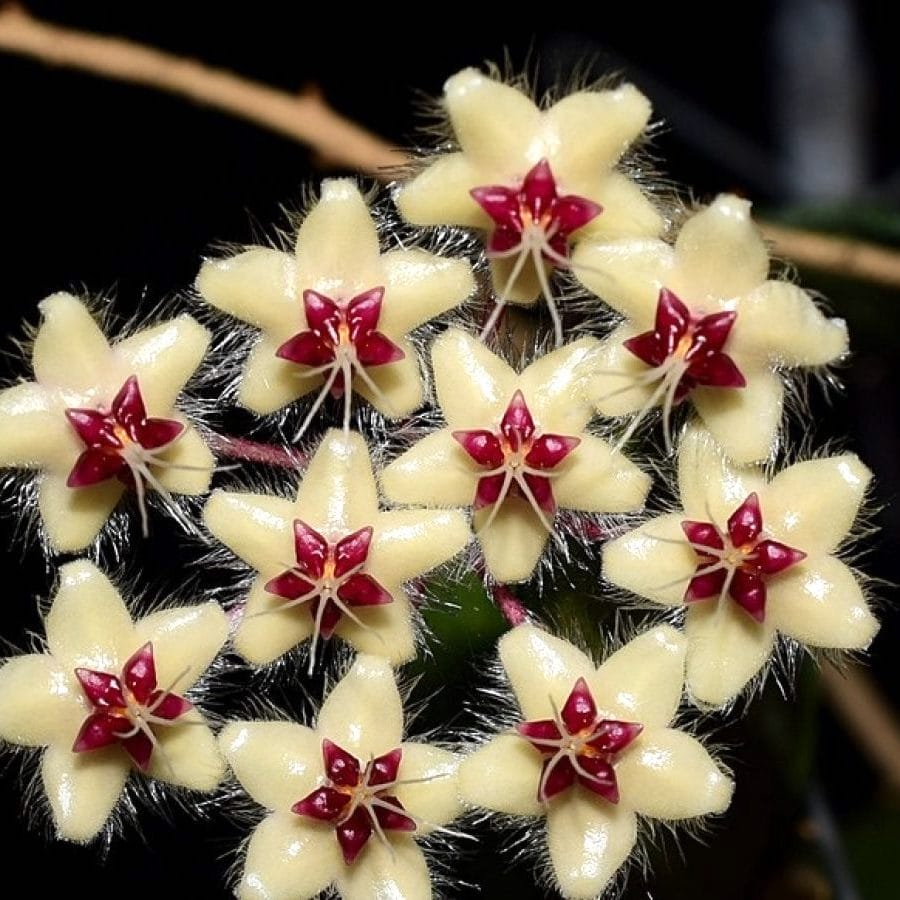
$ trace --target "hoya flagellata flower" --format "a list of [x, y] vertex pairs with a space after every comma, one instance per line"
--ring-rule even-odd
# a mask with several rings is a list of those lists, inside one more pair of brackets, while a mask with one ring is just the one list
[[306, 216], [298, 232], [293, 254], [258, 246], [230, 258], [206, 261], [195, 283], [203, 299], [213, 306], [260, 329], [260, 337], [251, 352], [242, 373], [238, 399], [243, 406], [260, 416], [273, 413], [314, 391], [318, 392], [297, 434], [297, 438], [306, 430], [329, 394], [343, 399], [343, 430], [349, 430], [352, 394], [357, 392], [389, 420], [407, 416], [423, 403], [423, 386], [416, 352], [408, 334], [429, 320], [462, 303], [475, 288], [470, 267], [464, 260], [442, 258], [417, 248], [380, 252], [378, 230], [361, 193], [351, 180], [333, 179], [322, 182], [320, 199]]
[[118, 802], [131, 772], [194, 791], [211, 792], [226, 771], [211, 729], [185, 694], [197, 683], [226, 641], [229, 627], [226, 616], [215, 603], [161, 609], [134, 622], [118, 591], [91, 562], [77, 561], [61, 567], [59, 587], [46, 618], [46, 651], [11, 657], [0, 669], [0, 737], [11, 744], [42, 749], [41, 780], [59, 838], [84, 843], [101, 833]]
[[469, 528], [460, 512], [425, 510], [381, 510], [367, 445], [359, 434], [329, 430], [312, 459], [300, 483], [295, 501], [263, 494], [216, 491], [205, 508], [204, 519], [211, 532], [258, 573], [251, 588], [233, 642], [244, 658], [257, 665], [267, 664], [309, 638], [309, 669], [313, 669], [318, 642], [335, 634], [359, 650], [384, 656], [396, 665], [416, 656], [414, 611], [403, 585], [455, 556], [469, 542]]
[[518, 724], [496, 736], [464, 760], [460, 768], [460, 789], [466, 804], [510, 816], [546, 819], [547, 850], [554, 884], [567, 900], [590, 900], [605, 891], [634, 854], [644, 819], [675, 823], [726, 811], [734, 784], [696, 738], [672, 726], [681, 702], [684, 683], [685, 638], [667, 625], [643, 633], [607, 658], [599, 668], [581, 650], [529, 623], [516, 627], [499, 641], [499, 657], [519, 707], [508, 711]]
[[416, 839], [441, 831], [462, 812], [457, 785], [458, 757], [436, 746], [403, 740], [403, 706], [390, 664], [383, 658], [362, 654], [325, 699], [313, 728], [287, 721], [231, 722], [220, 735], [220, 745], [240, 785], [269, 812], [250, 837], [237, 894], [244, 900], [301, 900], [313, 897], [332, 886], [346, 900], [429, 900], [433, 895], [428, 865]]
[[488, 231], [486, 252], [491, 263], [497, 305], [482, 334], [490, 333], [505, 303], [533, 304], [542, 293], [553, 316], [558, 346], [564, 337], [548, 279], [554, 268], [571, 268], [570, 248], [580, 240], [658, 235], [663, 220], [639, 187], [615, 166], [645, 129], [651, 112], [648, 100], [629, 83], [612, 90], [581, 90], [567, 96], [541, 110], [524, 91], [470, 68], [455, 74], [445, 85], [443, 100], [458, 151], [438, 156], [410, 181], [400, 186], [395, 200], [401, 213], [415, 225], [459, 225]]
[[842, 650], [865, 650], [879, 629], [854, 572], [834, 555], [850, 531], [872, 475], [853, 453], [811, 460], [786, 467], [769, 481], [760, 467], [734, 465], [705, 430], [691, 427], [683, 439], [678, 462], [682, 508], [654, 519], [604, 546], [603, 573], [612, 583], [667, 607], [685, 607], [688, 692], [701, 704], [719, 707], [733, 700], [768, 663], [780, 634], [809, 647]]
[[607, 443], [585, 429], [592, 414], [583, 389], [585, 367], [595, 350], [595, 341], [585, 338], [539, 358], [519, 374], [469, 334], [453, 328], [435, 341], [432, 352], [437, 398], [447, 426], [423, 439], [391, 464], [381, 474], [385, 493], [392, 501], [434, 507], [471, 507], [474, 511], [474, 528], [489, 571], [499, 582], [522, 581], [531, 576], [553, 531], [558, 507], [587, 512], [620, 512], [640, 509], [649, 488], [649, 478], [623, 456], [613, 453]]
[[584, 241], [573, 256], [575, 276], [626, 318], [605, 340], [591, 392], [600, 413], [611, 416], [633, 415], [622, 444], [654, 407], [661, 407], [667, 445], [672, 446], [670, 421], [674, 406], [688, 398], [706, 426], [736, 463], [764, 460], [773, 452], [784, 405], [783, 369], [825, 366], [841, 358], [847, 350], [847, 332], [844, 320], [826, 318], [803, 289], [784, 280], [770, 278], [770, 258], [760, 233], [751, 220], [749, 201], [722, 194], [709, 206], [696, 212], [684, 224], [673, 247], [658, 239], [624, 239], [605, 243]]
[[82, 301], [68, 294], [54, 294], [40, 303], [42, 321], [33, 342], [32, 363], [35, 379], [0, 391], [0, 465], [40, 471], [39, 510], [45, 534], [55, 552], [81, 551], [93, 541], [126, 491], [134, 489], [145, 535], [148, 527], [146, 492], [155, 490], [166, 502], [167, 509], [188, 529], [193, 527], [170, 495], [205, 493], [214, 467], [214, 458], [191, 422], [175, 407], [180, 393], [202, 360], [210, 335], [194, 319], [185, 315], [149, 327], [111, 345]]

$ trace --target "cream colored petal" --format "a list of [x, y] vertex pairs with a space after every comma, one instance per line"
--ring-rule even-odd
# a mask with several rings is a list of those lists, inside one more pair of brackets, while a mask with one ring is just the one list
[[199, 605], [160, 610], [141, 619], [135, 626], [135, 649], [148, 642], [152, 643], [158, 685], [182, 694], [201, 678], [227, 640], [229, 631], [228, 617], [215, 602], [210, 601]]
[[94, 564], [84, 559], [64, 565], [60, 570], [60, 585], [45, 620], [47, 640], [50, 652], [65, 671], [83, 667], [101, 671], [116, 672], [136, 648], [132, 620], [119, 593], [109, 580]]
[[[517, 257], [489, 259], [493, 291], [496, 298], [502, 297], [511, 305], [532, 306], [543, 297], [543, 289], [537, 268], [531, 260], [527, 261], [519, 272], [515, 272]], [[544, 266], [549, 278], [552, 271], [549, 266]]]
[[872, 474], [854, 453], [807, 461], [792, 466], [780, 472], [766, 489], [762, 505], [765, 527], [774, 537], [809, 554], [830, 552], [837, 547], [850, 531], [872, 476]]
[[353, 179], [327, 179], [322, 182], [319, 200], [306, 217], [299, 230], [296, 243], [297, 281], [300, 290], [313, 289], [335, 299], [348, 299], [357, 294], [383, 284], [383, 274], [380, 263], [378, 234], [367, 205]]
[[735, 463], [742, 464], [765, 460], [774, 450], [777, 432], [782, 416], [784, 390], [781, 379], [777, 374], [767, 369], [750, 369], [735, 359], [747, 382], [746, 387], [739, 389], [696, 388], [691, 395], [695, 407], [704, 423]]
[[175, 785], [206, 793], [212, 791], [224, 777], [226, 769], [225, 761], [219, 751], [216, 738], [199, 713], [193, 711], [181, 717], [175, 725], [154, 730], [160, 747], [153, 751], [147, 773], [153, 778]]
[[360, 654], [350, 670], [333, 689], [322, 705], [315, 730], [320, 737], [330, 739], [360, 759], [381, 755], [398, 747], [401, 741], [403, 725], [403, 713], [401, 700], [390, 664], [384, 659], [372, 655]]
[[183, 315], [142, 330], [114, 346], [113, 353], [128, 376], [136, 375], [148, 414], [152, 416], [166, 416], [177, 400], [184, 386], [190, 379], [202, 361], [211, 339], [210, 332], [189, 315]]
[[127, 758], [118, 746], [77, 754], [62, 746], [51, 746], [44, 751], [41, 766], [42, 781], [50, 806], [57, 834], [61, 839], [81, 843], [87, 843], [100, 832], [122, 793], [130, 768]]
[[681, 524], [685, 517], [682, 512], [658, 517], [614, 540], [606, 543], [603, 548], [603, 575], [612, 583], [637, 595], [668, 606], [681, 606], [687, 586], [698, 565], [697, 556], [687, 543]]
[[573, 273], [587, 288], [632, 322], [635, 334], [653, 326], [660, 289], [666, 285], [673, 267], [674, 259], [672, 248], [661, 240], [647, 238], [643, 239], [622, 239], [602, 243], [586, 239], [578, 243], [571, 256]]
[[314, 390], [318, 392], [324, 386], [322, 375], [308, 377], [303, 374], [310, 369], [277, 357], [276, 352], [284, 341], [263, 335], [250, 352], [242, 374], [238, 395], [238, 402], [250, 411], [260, 415], [267, 415], [280, 409]]
[[396, 362], [366, 369], [368, 375], [377, 390], [373, 390], [357, 373], [353, 377], [353, 391], [363, 397], [388, 419], [404, 418], [422, 406], [424, 399], [424, 387], [417, 353], [412, 343], [406, 339], [400, 339], [395, 342], [404, 353], [404, 357]]
[[286, 605], [283, 599], [267, 592], [264, 588], [270, 577], [263, 575], [256, 579], [248, 595], [243, 616], [233, 637], [233, 644], [238, 653], [249, 662], [258, 666], [267, 665], [308, 638], [313, 631], [313, 621], [306, 607], [282, 608]]
[[553, 493], [558, 505], [563, 508], [592, 512], [619, 512], [639, 509], [644, 503], [651, 484], [651, 479], [620, 453], [614, 453], [608, 443], [600, 438], [587, 434], [582, 434], [580, 443], [555, 471], [559, 473], [552, 481]]
[[164, 463], [154, 467], [154, 474], [163, 487], [173, 493], [195, 496], [203, 494], [208, 490], [215, 465], [215, 458], [195, 427], [188, 424], [178, 440], [159, 457]]
[[72, 678], [53, 658], [45, 654], [28, 654], [9, 659], [0, 669], [0, 739], [19, 745], [35, 747], [57, 742], [64, 744], [72, 739], [85, 715], [85, 711]]
[[411, 783], [397, 786], [396, 795], [405, 809], [425, 821], [416, 834], [427, 834], [434, 829], [429, 826], [443, 826], [457, 818], [463, 811], [458, 789], [458, 773], [460, 758], [455, 754], [441, 748], [419, 743], [403, 743], [402, 748], [403, 753], [399, 776], [401, 780], [429, 779], [418, 783]]
[[410, 181], [400, 186], [395, 198], [398, 210], [405, 219], [417, 225], [432, 225], [451, 224], [465, 227], [490, 228], [491, 220], [470, 195], [470, 190], [484, 183], [482, 178], [466, 154], [458, 152], [439, 156]]
[[659, 398], [650, 403], [661, 382], [641, 384], [637, 381], [649, 371], [649, 367], [624, 347], [624, 342], [635, 335], [635, 329], [626, 323], [614, 330], [602, 343], [594, 360], [593, 370], [586, 387], [587, 394], [598, 411], [605, 416], [616, 417], [661, 405]]
[[91, 486], [72, 489], [65, 484], [68, 476], [46, 472], [40, 482], [39, 495], [39, 508], [48, 540], [56, 552], [76, 552], [88, 547], [106, 523], [124, 492], [124, 484], [114, 479]]
[[669, 626], [659, 626], [637, 636], [611, 655], [596, 672], [588, 677], [597, 706], [612, 718], [639, 723], [646, 728], [665, 727], [673, 720], [681, 701], [684, 682], [686, 643], [683, 633]]
[[720, 529], [724, 529], [728, 518], [752, 492], [757, 492], [761, 497], [766, 488], [766, 481], [761, 469], [754, 466], [737, 467], [727, 457], [712, 435], [698, 424], [692, 424], [684, 433], [679, 450], [679, 485], [686, 518], [701, 521], [709, 521], [711, 515]]
[[298, 290], [296, 264], [293, 255], [265, 247], [256, 247], [229, 258], [206, 260], [201, 267], [195, 285], [203, 299], [215, 307], [263, 330], [287, 338], [293, 333], [303, 330], [305, 323], [301, 294]]
[[452, 428], [492, 428], [497, 426], [515, 390], [517, 376], [507, 363], [487, 349], [484, 344], [472, 336], [458, 329], [449, 329], [432, 344], [432, 358], [437, 398], [448, 425]]
[[46, 466], [62, 470], [70, 468], [81, 448], [61, 409], [42, 386], [28, 381], [0, 391], [0, 466], [23, 467]]
[[270, 815], [256, 828], [251, 837], [237, 894], [240, 900], [306, 900], [314, 897], [327, 888], [336, 874], [344, 865], [333, 828], [287, 812], [277, 812]]
[[484, 526], [494, 507], [488, 507], [477, 511], [474, 516], [474, 532], [482, 550], [488, 571], [499, 582], [516, 582], [528, 579], [533, 573], [549, 539], [549, 533], [526, 501], [518, 497], [508, 497], [501, 506], [488, 527]]
[[[665, 224], [662, 216], [652, 201], [633, 180], [620, 172], [612, 171], [585, 185], [582, 194], [599, 201], [604, 211], [576, 233], [574, 238], [577, 243], [583, 240], [617, 240], [630, 237], [655, 237], [661, 234]], [[577, 184], [574, 193], [579, 193]]]
[[428, 867], [422, 852], [410, 837], [391, 837], [391, 849], [374, 838], [369, 841], [362, 854], [352, 866], [342, 866], [338, 868], [336, 882], [342, 900], [426, 900], [433, 898]]
[[375, 533], [370, 547], [366, 570], [376, 578], [398, 584], [408, 581], [427, 572], [453, 557], [466, 546], [471, 535], [464, 516], [457, 512], [426, 510], [394, 510], [379, 514]]
[[768, 581], [766, 615], [776, 629], [801, 642], [816, 647], [860, 650], [867, 648], [879, 630], [879, 623], [867, 604], [860, 585], [849, 568], [834, 557], [826, 556], [806, 560]]
[[474, 291], [475, 285], [470, 265], [465, 260], [446, 258], [418, 249], [389, 252], [381, 258], [385, 274], [385, 296], [377, 329], [391, 336], [400, 336], [462, 303]]
[[622, 805], [608, 804], [578, 787], [549, 805], [547, 817], [548, 847], [557, 885], [561, 893], [569, 900], [594, 900], [608, 884], [630, 855], [636, 840], [636, 818], [634, 812]]
[[361, 527], [374, 526], [378, 512], [378, 495], [366, 440], [356, 432], [345, 433], [334, 429], [327, 432], [310, 462], [299, 488], [295, 509], [297, 516], [320, 530], [328, 537], [327, 532], [334, 532], [339, 538]]
[[86, 399], [102, 397], [112, 358], [107, 340], [90, 313], [81, 301], [69, 294], [59, 293], [50, 296], [39, 304], [43, 320], [35, 338], [32, 357], [36, 381], [45, 387], [61, 389], [64, 395], [71, 393], [76, 404], [84, 406]]
[[541, 125], [541, 114], [531, 99], [519, 90], [487, 76], [473, 68], [467, 68], [448, 79], [444, 87], [444, 100], [457, 140], [464, 150], [478, 165], [497, 172], [508, 173], [507, 180], [517, 182], [545, 155], [540, 141], [534, 141]]
[[722, 194], [708, 207], [694, 214], [683, 225], [675, 244], [675, 252], [678, 270], [678, 280], [673, 289], [685, 291], [684, 301], [693, 307], [708, 300], [720, 300], [745, 295], [766, 281], [769, 269], [769, 256], [759, 231], [752, 219], [750, 202], [729, 194]]
[[828, 318], [821, 312], [807, 292], [788, 282], [769, 280], [739, 300], [737, 320], [730, 336], [728, 346], [740, 354], [786, 366], [812, 366], [828, 364], [842, 357], [848, 350], [847, 324], [843, 319]]
[[530, 624], [524, 624], [514, 628], [500, 639], [498, 646], [499, 656], [518, 700], [525, 720], [548, 718], [551, 713], [550, 697], [560, 710], [578, 679], [595, 672], [594, 664], [583, 652], [571, 644]]
[[626, 83], [613, 90], [593, 91], [580, 91], [567, 95], [544, 113], [544, 126], [547, 142], [558, 142], [558, 148], [551, 161], [559, 173], [561, 192], [568, 192], [566, 179], [592, 175], [603, 165], [613, 166], [645, 128], [651, 114], [650, 101], [632, 85]]
[[293, 804], [302, 799], [318, 786], [323, 773], [322, 740], [312, 729], [293, 722], [281, 721], [238, 721], [229, 723], [219, 735], [219, 747], [237, 779], [254, 800], [270, 810], [288, 812]]
[[762, 624], [757, 622], [727, 596], [720, 604], [715, 599], [694, 603], [688, 609], [685, 624], [688, 647], [686, 674], [689, 693], [701, 704], [718, 707], [735, 698], [764, 665], [772, 652], [774, 640], [774, 625], [769, 615]]
[[645, 816], [670, 821], [724, 812], [729, 806], [734, 787], [732, 780], [722, 772], [699, 741], [687, 734], [674, 729], [654, 729], [642, 734], [620, 757], [615, 766], [621, 802]]
[[[542, 758], [523, 738], [513, 734], [500, 734], [468, 756], [461, 763], [459, 773], [459, 789], [465, 804], [507, 814], [521, 816], [537, 816], [544, 814], [544, 808], [537, 796], [542, 770]], [[540, 716], [547, 717], [552, 713], [546, 698], [541, 705]]]
[[390, 500], [400, 503], [420, 503], [429, 507], [442, 506], [469, 506], [474, 499], [478, 475], [477, 468], [456, 440], [452, 437], [449, 429], [443, 429], [426, 436], [384, 469], [380, 476], [383, 491]]
[[389, 583], [380, 582], [393, 598], [391, 603], [377, 606], [353, 609], [354, 613], [364, 625], [359, 625], [347, 616], [343, 617], [335, 630], [335, 634], [352, 645], [356, 652], [382, 656], [394, 666], [408, 662], [416, 656], [416, 646], [413, 622], [414, 612], [403, 589]]
[[206, 504], [203, 514], [204, 524], [215, 537], [256, 570], [276, 575], [286, 567], [286, 563], [294, 562], [294, 545], [292, 527], [294, 516], [293, 502], [282, 498], [262, 494], [216, 490]]
[[544, 355], [527, 367], [520, 377], [519, 385], [525, 396], [531, 412], [542, 431], [572, 435], [579, 434], [592, 416], [592, 412], [586, 390], [588, 376], [594, 365], [593, 361], [600, 345], [594, 338], [583, 338]]

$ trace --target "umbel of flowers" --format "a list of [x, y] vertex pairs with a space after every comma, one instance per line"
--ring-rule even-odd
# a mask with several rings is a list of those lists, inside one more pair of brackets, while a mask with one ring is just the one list
[[[393, 186], [398, 215], [386, 202], [372, 208], [354, 180], [326, 179], [288, 248], [256, 246], [202, 264], [192, 296], [207, 328], [185, 313], [117, 337], [86, 302], [64, 293], [42, 300], [28, 378], [0, 390], [0, 465], [22, 471], [12, 513], [37, 515], [44, 548], [54, 554], [104, 549], [95, 539], [125, 496], [134, 499], [146, 535], [149, 499], [157, 500], [218, 561], [227, 547], [236, 589], [136, 616], [93, 561], [65, 563], [34, 652], [13, 655], [0, 666], [0, 740], [39, 756], [42, 790], [58, 837], [80, 843], [113, 833], [122, 813], [153, 814], [135, 805], [144, 779], [179, 794], [214, 791], [229, 767], [236, 781], [210, 801], [226, 816], [242, 789], [260, 814], [240, 857], [237, 895], [258, 900], [297, 900], [335, 891], [347, 900], [427, 900], [441, 890], [472, 811], [503, 826], [522, 818], [549, 886], [570, 900], [589, 900], [620, 884], [654, 827], [726, 815], [735, 783], [705, 744], [690, 705], [724, 711], [763, 680], [773, 660], [803, 648], [863, 651], [878, 631], [863, 578], [841, 559], [871, 476], [853, 453], [780, 464], [785, 380], [838, 361], [847, 351], [846, 327], [774, 270], [747, 203], [727, 194], [691, 211], [645, 184], [636, 154], [647, 128], [651, 105], [633, 86], [585, 88], [538, 105], [523, 84], [467, 68], [446, 82], [447, 141]], [[449, 726], [420, 741], [406, 739], [400, 668], [430, 648], [419, 606], [432, 592], [453, 598], [460, 577], [481, 579], [513, 627], [498, 643], [503, 680], [490, 686], [494, 709], [476, 709], [482, 739], [468, 744]], [[656, 609], [626, 643], [605, 640], [597, 659], [535, 623], [555, 605], [551, 584], [564, 582], [577, 540], [580, 565]], [[333, 637], [344, 644], [347, 664], [332, 676], [316, 717], [261, 716], [258, 695], [232, 705], [218, 734], [201, 710], [207, 687], [236, 667], [265, 668], [264, 688], [283, 678], [295, 691], [322, 664], [321, 644]], [[662, 511], [649, 472], [666, 470], [635, 447], [637, 428], [659, 407], [666, 446], [678, 455], [678, 500]], [[217, 435], [195, 415], [234, 401], [255, 421], [255, 437]], [[538, 320], [508, 317], [508, 305], [531, 306], [544, 295], [554, 334], [544, 334]], [[432, 248], [475, 245], [444, 238], [466, 228], [483, 243], [476, 258], [453, 258]], [[175, 495], [205, 495], [219, 478], [199, 515]], [[473, 296], [489, 298], [488, 314], [461, 308]], [[209, 445], [233, 458], [217, 472]], [[411, 223], [431, 229], [410, 241]], [[603, 599], [585, 596], [586, 615]]]

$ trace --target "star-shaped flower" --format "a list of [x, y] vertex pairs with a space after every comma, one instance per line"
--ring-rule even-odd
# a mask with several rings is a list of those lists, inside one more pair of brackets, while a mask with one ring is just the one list
[[379, 654], [398, 664], [415, 657], [414, 614], [403, 585], [453, 557], [467, 544], [470, 532], [461, 513], [449, 511], [407, 510], [380, 511], [376, 486], [366, 443], [359, 434], [329, 431], [312, 459], [294, 501], [263, 494], [215, 492], [205, 508], [204, 520], [213, 534], [259, 573], [251, 589], [234, 640], [235, 648], [255, 665], [267, 664], [311, 636], [310, 669], [314, 663], [317, 642], [336, 634], [360, 651]]
[[709, 430], [738, 464], [765, 459], [771, 454], [782, 415], [784, 390], [781, 369], [822, 366], [839, 359], [847, 350], [847, 334], [844, 320], [826, 318], [805, 291], [786, 281], [769, 278], [770, 259], [761, 235], [751, 220], [749, 202], [723, 194], [713, 204], [687, 219], [673, 247], [658, 239], [627, 239], [605, 243], [583, 242], [573, 254], [576, 277], [626, 318], [604, 342], [591, 392], [601, 414], [613, 416], [636, 414], [627, 436], [653, 407], [662, 406], [667, 438], [671, 444], [669, 421], [674, 404], [689, 399]]
[[344, 426], [349, 427], [351, 393], [357, 392], [389, 419], [406, 416], [422, 404], [423, 388], [416, 352], [407, 334], [428, 320], [460, 304], [474, 288], [470, 266], [462, 260], [442, 258], [417, 248], [380, 253], [378, 231], [362, 195], [351, 180], [334, 179], [323, 181], [320, 198], [301, 224], [293, 254], [258, 246], [230, 258], [205, 262], [197, 278], [197, 288], [206, 302], [260, 329], [261, 335], [244, 368], [239, 393], [240, 404], [260, 415], [272, 413], [315, 390], [319, 394], [298, 434], [306, 429], [327, 395], [344, 396]]
[[0, 392], [0, 465], [42, 470], [38, 505], [46, 534], [55, 551], [66, 552], [81, 550], [93, 541], [128, 487], [134, 488], [146, 532], [145, 491], [156, 490], [168, 500], [169, 510], [181, 520], [183, 515], [169, 494], [202, 494], [209, 486], [214, 458], [196, 430], [175, 407], [179, 394], [203, 358], [210, 338], [208, 332], [187, 315], [142, 330], [111, 345], [81, 301], [67, 294], [55, 294], [40, 303], [43, 321], [34, 340], [32, 359], [35, 381], [18, 384]]
[[644, 633], [613, 654], [598, 669], [582, 651], [532, 625], [518, 626], [500, 640], [499, 655], [522, 714], [515, 730], [501, 732], [465, 760], [460, 767], [460, 788], [465, 803], [511, 816], [545, 816], [548, 849], [555, 885], [565, 897], [580, 900], [599, 896], [632, 854], [638, 834], [638, 816], [670, 822], [723, 812], [729, 806], [733, 785], [697, 739], [670, 726], [680, 706], [684, 682], [685, 637], [666, 625]]
[[604, 240], [659, 234], [662, 218], [634, 182], [614, 169], [620, 159], [645, 128], [650, 115], [650, 102], [631, 85], [625, 84], [614, 90], [577, 91], [542, 111], [522, 90], [467, 68], [446, 81], [444, 103], [459, 150], [438, 157], [397, 192], [397, 204], [404, 217], [418, 225], [454, 224], [489, 231], [487, 246], [499, 308], [506, 302], [533, 304], [542, 292], [554, 310], [547, 275], [553, 267], [568, 267], [571, 244], [589, 238]]
[[762, 470], [754, 466], [736, 467], [706, 431], [691, 427], [683, 438], [678, 465], [682, 509], [657, 518], [604, 546], [603, 573], [611, 582], [667, 607], [686, 606], [687, 684], [694, 699], [705, 705], [720, 706], [734, 699], [764, 666], [772, 655], [778, 632], [808, 646], [835, 649], [865, 649], [873, 639], [879, 626], [852, 571], [833, 554], [850, 531], [871, 476], [855, 455], [850, 454], [807, 461], [785, 468], [768, 483]]
[[525, 580], [533, 573], [552, 531], [556, 507], [591, 512], [617, 512], [639, 509], [647, 493], [650, 479], [625, 458], [612, 452], [606, 442], [584, 430], [592, 414], [583, 390], [584, 370], [597, 346], [591, 339], [582, 339], [538, 359], [519, 374], [470, 335], [453, 328], [433, 343], [432, 356], [437, 397], [448, 426], [426, 437], [383, 470], [382, 483], [387, 497], [396, 502], [436, 506], [474, 507], [475, 528], [489, 571], [502, 582]]
[[345, 900], [380, 900], [387, 897], [420, 900], [433, 896], [427, 862], [415, 839], [442, 829], [461, 813], [457, 784], [458, 759], [453, 753], [423, 743], [403, 742], [403, 707], [391, 667], [384, 658], [360, 654], [346, 676], [333, 689], [320, 709], [315, 729], [290, 722], [234, 722], [223, 730], [219, 743], [235, 775], [250, 796], [270, 812], [250, 837], [237, 894], [241, 899], [302, 900], [333, 886]]
[[199, 713], [183, 695], [199, 680], [228, 637], [228, 619], [215, 603], [164, 609], [133, 622], [117, 590], [93, 564], [80, 560], [61, 567], [59, 588], [45, 621], [47, 651], [13, 657], [0, 668], [0, 738], [14, 744], [44, 749], [41, 762], [42, 781], [59, 837], [82, 843], [94, 838], [106, 823], [132, 771], [181, 787], [209, 793], [220, 781], [225, 769], [212, 733]]

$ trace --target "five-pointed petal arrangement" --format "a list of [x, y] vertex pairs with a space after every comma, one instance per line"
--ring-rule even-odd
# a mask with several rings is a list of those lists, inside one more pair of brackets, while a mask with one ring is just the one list
[[223, 730], [219, 743], [237, 779], [254, 800], [270, 811], [251, 836], [237, 893], [244, 900], [301, 900], [315, 896], [332, 885], [345, 900], [429, 900], [433, 895], [427, 863], [414, 839], [442, 829], [461, 813], [457, 782], [458, 760], [453, 753], [424, 743], [403, 742], [403, 705], [388, 661], [363, 654], [324, 701], [314, 729], [290, 722], [234, 722]]
[[407, 415], [423, 403], [423, 388], [416, 351], [407, 335], [415, 328], [461, 303], [474, 290], [470, 266], [463, 260], [442, 258], [418, 249], [395, 250], [380, 254], [378, 232], [362, 195], [352, 181], [335, 179], [322, 182], [321, 197], [300, 226], [293, 254], [258, 246], [231, 258], [206, 261], [199, 274], [196, 287], [208, 303], [260, 329], [261, 335], [244, 368], [239, 391], [240, 404], [258, 414], [271, 414], [315, 389], [319, 394], [297, 435], [306, 429], [327, 395], [343, 396], [345, 430], [349, 425], [351, 393], [357, 392], [389, 419]]
[[734, 699], [764, 666], [772, 654], [778, 632], [808, 646], [835, 649], [862, 649], [868, 646], [879, 628], [853, 572], [833, 554], [851, 529], [871, 476], [855, 455], [849, 454], [801, 462], [783, 470], [769, 482], [758, 467], [733, 465], [706, 431], [691, 427], [682, 441], [679, 462], [679, 480], [683, 510], [660, 516], [604, 547], [603, 573], [611, 582], [665, 606], [686, 605], [687, 683], [693, 698], [704, 705], [720, 706]]
[[641, 634], [609, 657], [599, 668], [576, 647], [530, 624], [520, 625], [500, 640], [499, 655], [522, 714], [517, 728], [500, 733], [462, 762], [459, 772], [462, 797], [470, 805], [513, 816], [546, 816], [548, 849], [556, 888], [569, 900], [588, 900], [599, 895], [631, 855], [637, 838], [638, 815], [670, 822], [723, 812], [729, 806], [733, 785], [696, 738], [670, 727], [679, 707], [684, 685], [685, 643], [683, 635], [667, 625]]
[[781, 419], [784, 391], [780, 369], [820, 366], [836, 361], [847, 351], [847, 334], [844, 320], [826, 318], [806, 292], [790, 282], [769, 278], [770, 262], [766, 246], [751, 219], [749, 202], [724, 194], [685, 222], [673, 247], [657, 239], [627, 239], [605, 243], [583, 242], [572, 259], [576, 276], [626, 318], [604, 342], [591, 392], [600, 413], [612, 416], [636, 414], [626, 438], [653, 407], [662, 406], [667, 439], [671, 445], [669, 418], [674, 404], [689, 398], [702, 420], [730, 456], [741, 464], [769, 457]]
[[612, 452], [607, 443], [584, 430], [592, 414], [583, 389], [583, 371], [596, 349], [594, 341], [582, 339], [538, 359], [519, 374], [470, 335], [452, 329], [434, 342], [432, 355], [437, 395], [447, 426], [425, 438], [383, 470], [382, 483], [388, 498], [396, 502], [436, 506], [474, 507], [475, 530], [489, 570], [499, 582], [526, 580], [533, 573], [553, 528], [557, 507], [590, 512], [617, 512], [639, 509], [647, 493], [650, 480], [625, 458]]
[[115, 588], [93, 564], [80, 560], [61, 567], [60, 585], [46, 619], [46, 652], [11, 657], [0, 669], [0, 738], [13, 744], [44, 749], [41, 764], [42, 781], [59, 837], [76, 842], [88, 842], [100, 832], [116, 805], [133, 768], [160, 781], [208, 793], [218, 784], [225, 770], [212, 733], [199, 713], [183, 695], [199, 680], [228, 638], [228, 619], [215, 602], [160, 610], [134, 622]]
[[542, 111], [523, 91], [468, 68], [450, 78], [445, 85], [444, 102], [460, 150], [438, 157], [413, 179], [400, 187], [396, 200], [401, 213], [411, 222], [422, 225], [452, 224], [488, 230], [487, 246], [498, 304], [486, 330], [492, 326], [503, 303], [532, 304], [542, 292], [555, 313], [547, 277], [551, 267], [568, 267], [571, 244], [589, 237], [604, 240], [659, 234], [662, 218], [636, 184], [614, 167], [644, 129], [651, 113], [648, 100], [628, 83], [613, 90], [575, 92]]
[[398, 664], [415, 656], [413, 611], [403, 585], [456, 555], [468, 543], [469, 531], [463, 515], [452, 511], [410, 510], [380, 511], [376, 486], [366, 443], [359, 434], [328, 431], [300, 483], [296, 501], [263, 494], [215, 492], [203, 514], [210, 532], [259, 573], [251, 589], [234, 640], [236, 649], [253, 664], [267, 664], [311, 636], [310, 665], [312, 669], [318, 640], [336, 634], [360, 651], [379, 654]]
[[183, 521], [183, 515], [170, 494], [202, 494], [208, 487], [215, 460], [196, 430], [174, 407], [180, 391], [199, 365], [209, 342], [209, 333], [187, 315], [163, 322], [111, 345], [82, 302], [68, 294], [54, 294], [40, 304], [43, 321], [35, 337], [32, 358], [35, 381], [18, 384], [0, 392], [0, 465], [41, 470], [39, 509], [46, 534], [55, 551], [77, 551], [91, 544], [128, 487], [135, 488], [143, 525], [147, 528], [145, 493], [149, 488], [163, 495], [172, 514]]

